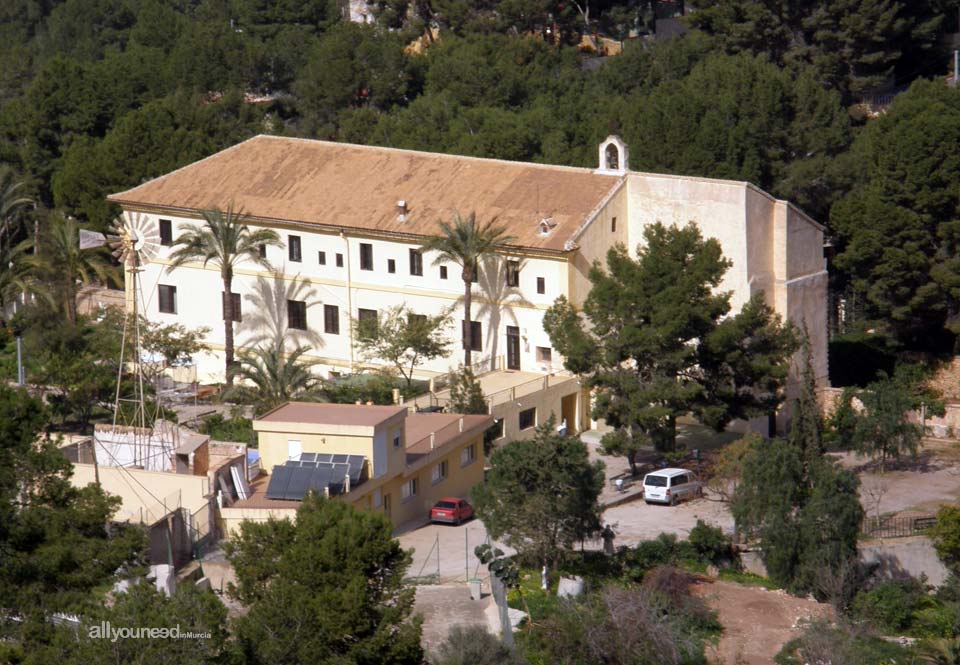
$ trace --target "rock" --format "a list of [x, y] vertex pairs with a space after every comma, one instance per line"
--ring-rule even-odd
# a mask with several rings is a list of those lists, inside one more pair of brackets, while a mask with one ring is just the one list
[[561, 576], [557, 593], [558, 597], [577, 597], [583, 594], [585, 585], [583, 579], [579, 577], [562, 577]]
[[706, 568], [706, 576], [713, 578], [717, 578], [719, 575], [719, 571], [718, 567], [712, 564], [708, 564]]

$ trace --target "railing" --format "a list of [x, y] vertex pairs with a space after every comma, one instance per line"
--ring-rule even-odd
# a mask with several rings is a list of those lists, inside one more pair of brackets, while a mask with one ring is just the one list
[[574, 375], [567, 373], [561, 374], [547, 374], [509, 388], [486, 395], [487, 402], [491, 408], [497, 405], [512, 401], [522, 397], [575, 379]]
[[919, 516], [897, 517], [882, 517], [879, 521], [874, 517], [866, 517], [861, 525], [860, 538], [896, 538], [923, 535], [936, 524], [936, 517], [932, 515], [921, 515]]
[[[492, 358], [488, 355], [478, 361], [471, 363], [470, 368], [475, 376], [480, 376], [487, 373], [498, 370], [503, 368], [504, 360], [503, 356], [497, 356]], [[449, 388], [451, 383], [459, 373], [459, 368], [438, 376], [431, 378], [431, 392], [437, 392]]]
[[217, 539], [216, 529], [211, 504], [208, 502], [196, 511], [189, 515], [189, 530], [191, 538], [194, 556], [200, 556], [203, 552], [207, 551], [213, 546]]
[[406, 450], [409, 452], [420, 453], [426, 453], [439, 447], [450, 441], [457, 435], [463, 431], [464, 423], [464, 419], [462, 415], [460, 418], [438, 430], [435, 431], [408, 445]]

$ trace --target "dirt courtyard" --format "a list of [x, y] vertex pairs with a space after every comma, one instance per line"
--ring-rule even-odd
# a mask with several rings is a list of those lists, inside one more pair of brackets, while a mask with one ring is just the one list
[[784, 645], [799, 634], [798, 624], [806, 619], [832, 616], [831, 606], [803, 598], [798, 598], [778, 590], [772, 591], [759, 587], [744, 586], [722, 581], [697, 583], [693, 589], [694, 593], [704, 598], [710, 607], [717, 612], [724, 629], [717, 645], [706, 650], [713, 663], [720, 665], [768, 665]]

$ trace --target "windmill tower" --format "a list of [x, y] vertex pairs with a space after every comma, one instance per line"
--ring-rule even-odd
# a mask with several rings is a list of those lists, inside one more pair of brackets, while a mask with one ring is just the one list
[[[124, 319], [112, 425], [95, 427], [94, 437], [96, 463], [106, 466], [138, 467], [150, 470], [165, 471], [173, 468], [172, 456], [176, 446], [177, 430], [169, 424], [157, 419], [160, 407], [158, 401], [152, 413], [148, 413], [149, 406], [145, 389], [143, 344], [140, 313], [146, 309], [141, 275], [144, 266], [157, 255], [160, 239], [157, 225], [146, 215], [126, 211], [114, 224], [115, 235], [108, 236], [81, 230], [81, 248], [109, 245], [114, 255], [124, 266], [127, 277], [127, 315]], [[123, 376], [127, 369], [127, 381]]]

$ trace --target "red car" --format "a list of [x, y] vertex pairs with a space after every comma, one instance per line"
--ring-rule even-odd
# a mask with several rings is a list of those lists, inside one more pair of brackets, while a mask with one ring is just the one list
[[431, 522], [441, 522], [455, 524], [457, 525], [473, 516], [473, 507], [466, 501], [460, 498], [449, 497], [439, 500], [431, 510], [430, 517]]

